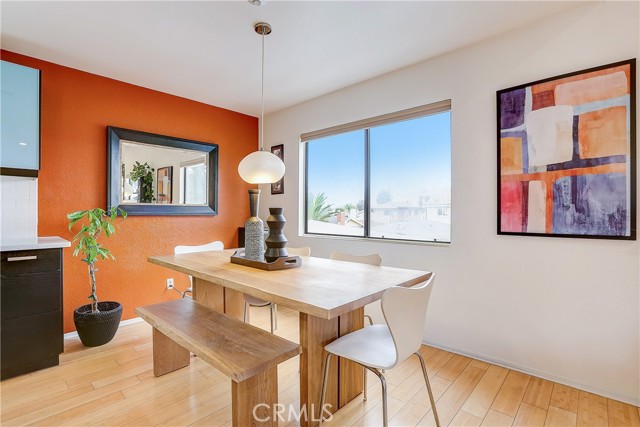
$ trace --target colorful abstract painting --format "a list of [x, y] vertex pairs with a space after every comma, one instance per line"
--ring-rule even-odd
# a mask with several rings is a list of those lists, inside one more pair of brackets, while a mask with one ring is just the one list
[[525, 84], [497, 92], [498, 132], [498, 234], [629, 239], [636, 240], [635, 144], [636, 137], [635, 120], [635, 59]]

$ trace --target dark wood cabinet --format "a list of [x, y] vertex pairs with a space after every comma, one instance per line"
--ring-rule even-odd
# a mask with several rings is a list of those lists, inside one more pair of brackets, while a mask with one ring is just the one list
[[1, 380], [59, 364], [59, 353], [64, 352], [62, 316], [62, 248], [2, 252], [0, 261], [1, 287], [0, 303], [1, 317], [0, 329], [1, 345], [0, 350]]

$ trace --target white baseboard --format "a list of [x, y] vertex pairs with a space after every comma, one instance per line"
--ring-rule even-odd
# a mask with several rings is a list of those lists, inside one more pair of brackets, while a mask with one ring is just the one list
[[[119, 327], [127, 325], [132, 324], [138, 323], [143, 321], [143, 319], [139, 317], [135, 317], [130, 319], [124, 320], [119, 323]], [[72, 331], [74, 332], [64, 333], [64, 337], [65, 341], [67, 339], [78, 338], [78, 335], [76, 331]]]
[[636, 406], [640, 406], [640, 397], [636, 397], [619, 394], [610, 390], [606, 390], [556, 375], [534, 369], [507, 361], [494, 359], [481, 355], [451, 347], [424, 341], [423, 344], [433, 347], [479, 360], [534, 376], [596, 394]]

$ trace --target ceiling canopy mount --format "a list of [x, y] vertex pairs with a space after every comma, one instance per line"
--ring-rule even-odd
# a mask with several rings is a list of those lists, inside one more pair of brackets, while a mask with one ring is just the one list
[[255, 24], [254, 28], [256, 33], [260, 35], [268, 35], [272, 32], [272, 28], [270, 24], [264, 22], [260, 22], [256, 24]]

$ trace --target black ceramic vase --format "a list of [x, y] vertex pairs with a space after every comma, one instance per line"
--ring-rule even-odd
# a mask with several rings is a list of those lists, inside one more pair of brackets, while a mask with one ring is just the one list
[[287, 257], [288, 255], [286, 248], [285, 248], [287, 240], [283, 232], [283, 230], [286, 220], [283, 214], [283, 208], [269, 208], [270, 216], [266, 219], [269, 229], [269, 234], [265, 242], [267, 247], [265, 254], [265, 258], [267, 262], [273, 262], [282, 257]]

